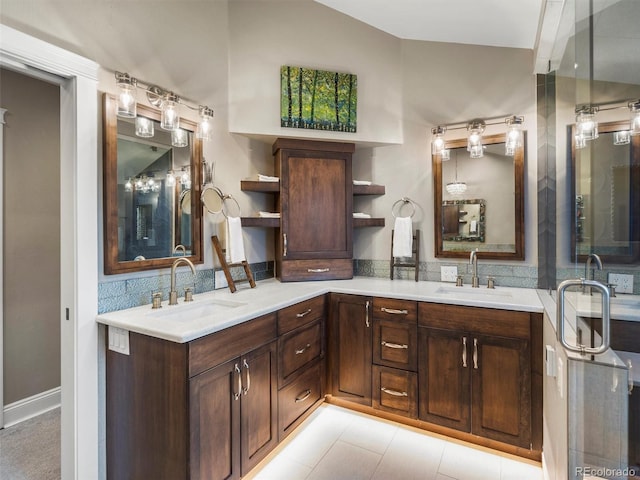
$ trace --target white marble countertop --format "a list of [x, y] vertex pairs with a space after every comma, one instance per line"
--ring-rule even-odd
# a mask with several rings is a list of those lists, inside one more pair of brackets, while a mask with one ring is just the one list
[[420, 282], [363, 277], [356, 277], [350, 280], [307, 282], [281, 282], [274, 279], [258, 282], [256, 288], [252, 289], [244, 285], [232, 294], [226, 289], [194, 295], [194, 301], [186, 304], [181, 301], [175, 306], [170, 306], [164, 301], [161, 309], [153, 310], [149, 305], [97, 315], [97, 322], [135, 332], [180, 343], [184, 343], [308, 299], [330, 292], [372, 296], [520, 311], [543, 312], [543, 307], [536, 290], [498, 286], [494, 289], [481, 288], [457, 287], [452, 283]]
[[[631, 321], [640, 321], [640, 296], [627, 294], [620, 294], [610, 298], [610, 315], [611, 319]], [[567, 299], [574, 307], [578, 316], [585, 317], [600, 318], [602, 315], [602, 298], [600, 294], [596, 293], [592, 295], [584, 294], [580, 292], [572, 291], [566, 293]]]

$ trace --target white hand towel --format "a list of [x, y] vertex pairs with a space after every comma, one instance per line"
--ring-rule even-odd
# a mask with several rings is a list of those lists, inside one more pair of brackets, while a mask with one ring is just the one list
[[238, 263], [243, 261], [246, 259], [244, 250], [241, 223], [241, 219], [238, 217], [233, 217], [229, 216], [227, 219], [227, 255], [230, 263]]
[[410, 217], [398, 217], [395, 219], [393, 239], [393, 257], [408, 257], [412, 256], [412, 244], [413, 240], [412, 221]]
[[258, 181], [269, 182], [277, 182], [279, 181], [279, 177], [271, 176], [260, 174], [258, 174], [257, 177]]
[[477, 221], [475, 220], [471, 220], [469, 228], [470, 234], [474, 234], [477, 233]]

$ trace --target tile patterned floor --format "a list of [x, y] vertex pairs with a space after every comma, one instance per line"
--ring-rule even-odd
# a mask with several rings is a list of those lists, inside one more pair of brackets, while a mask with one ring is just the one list
[[378, 419], [342, 408], [325, 404], [312, 414], [291, 437], [284, 442], [247, 477], [256, 480], [542, 480], [541, 468], [529, 462], [516, 460], [512, 457], [489, 453], [485, 450], [474, 448], [408, 427]]

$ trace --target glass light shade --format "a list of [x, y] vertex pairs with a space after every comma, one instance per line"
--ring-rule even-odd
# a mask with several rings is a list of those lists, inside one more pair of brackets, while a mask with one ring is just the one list
[[125, 192], [132, 192], [133, 190], [133, 184], [131, 178], [128, 178], [124, 185], [124, 188]]
[[431, 145], [432, 147], [432, 155], [442, 154], [442, 152], [445, 148], [444, 134], [446, 131], [446, 127], [438, 126], [431, 129], [433, 137]]
[[614, 139], [613, 144], [616, 145], [623, 145], [630, 144], [631, 138], [631, 134], [629, 130], [623, 130], [621, 131], [615, 131], [614, 134]]
[[207, 140], [207, 141], [211, 139], [211, 135], [213, 114], [213, 110], [205, 106], [200, 106], [200, 121], [197, 127], [196, 136], [198, 139]]
[[138, 116], [135, 120], [135, 132], [137, 136], [145, 138], [149, 138], [154, 136], [154, 123], [152, 120], [145, 117]]
[[166, 185], [169, 186], [175, 186], [176, 182], [176, 179], [173, 171], [169, 171], [166, 176]]
[[586, 147], [586, 141], [584, 137], [579, 133], [576, 133], [574, 137], [574, 141], [575, 149], [581, 149]]
[[450, 159], [450, 149], [443, 149], [440, 151], [441, 161], [449, 161]]
[[514, 116], [507, 119], [506, 118], [506, 122], [509, 126], [506, 136], [505, 147], [505, 155], [510, 156], [514, 156], [517, 149], [523, 145], [522, 136], [523, 138], [522, 127], [523, 117]]
[[178, 109], [179, 105], [178, 103], [179, 99], [176, 95], [168, 94], [162, 102], [161, 117], [161, 128], [172, 131], [179, 128], [179, 114]]
[[468, 139], [467, 150], [471, 152], [474, 147], [482, 146], [482, 137], [480, 133], [474, 130], [469, 135]]
[[595, 113], [593, 109], [587, 111], [580, 111], [576, 117], [576, 127], [577, 131], [582, 137], [585, 141], [589, 141], [598, 138], [598, 124], [595, 118]]
[[631, 112], [630, 125], [630, 135], [640, 135], [640, 100], [637, 101], [629, 103], [629, 108]]
[[454, 182], [448, 183], [445, 188], [448, 193], [452, 195], [460, 195], [467, 191], [467, 185], [463, 182], [456, 181]]
[[470, 158], [482, 158], [484, 154], [483, 147], [481, 143], [477, 145], [473, 145], [469, 150], [470, 154]]
[[116, 72], [116, 83], [118, 88], [117, 109], [117, 116], [128, 118], [134, 118], [137, 114], [137, 104], [136, 100], [137, 80], [129, 76], [128, 74]]
[[171, 142], [172, 146], [177, 147], [184, 147], [188, 146], [188, 133], [186, 130], [178, 128], [178, 129], [171, 131]]

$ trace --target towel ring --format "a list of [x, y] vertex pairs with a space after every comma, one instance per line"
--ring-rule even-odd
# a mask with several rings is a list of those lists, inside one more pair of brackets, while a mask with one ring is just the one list
[[225, 208], [227, 199], [233, 200], [236, 206], [238, 211], [238, 215], [236, 216], [240, 217], [241, 215], [241, 209], [238, 202], [231, 194], [226, 194], [228, 195], [225, 195], [222, 201], [223, 204], [221, 209], [223, 214], [227, 219], [229, 217]]
[[[410, 199], [407, 197], [402, 197], [402, 198], [394, 203], [392, 207], [392, 214], [394, 218], [397, 218], [400, 213], [401, 213], [402, 207], [408, 204], [411, 206], [412, 210], [409, 216], [407, 217], [411, 218], [413, 217], [415, 213], [416, 207], [415, 203]], [[397, 209], [398, 215], [396, 215], [395, 211], [398, 204], [401, 206]]]

